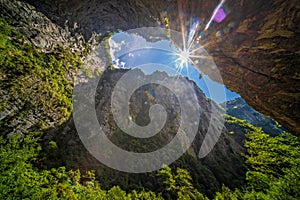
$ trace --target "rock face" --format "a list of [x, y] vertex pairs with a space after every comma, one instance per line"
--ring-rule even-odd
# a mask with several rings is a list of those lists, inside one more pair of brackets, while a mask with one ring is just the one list
[[72, 48], [73, 52], [77, 52], [84, 51], [83, 37], [78, 34], [73, 38], [67, 26], [59, 26], [53, 22], [42, 13], [37, 11], [37, 9], [29, 4], [21, 1], [13, 1], [1, 0], [0, 5], [1, 12], [1, 16], [9, 19], [14, 26], [17, 31], [24, 35], [28, 42], [29, 42], [36, 46], [40, 51], [48, 53], [53, 52], [55, 48], [59, 47], [68, 48]]
[[[228, 1], [228, 16], [222, 24], [212, 24], [211, 29], [206, 34], [207, 41], [215, 41], [205, 47], [214, 57], [220, 69], [226, 85], [231, 89], [240, 93], [254, 107], [271, 115], [281, 122], [286, 122], [287, 127], [297, 132], [299, 115], [297, 111], [299, 90], [299, 70], [291, 65], [298, 64], [297, 60], [299, 51], [297, 50], [299, 29], [294, 25], [298, 23], [298, 12], [297, 1], [270, 1], [263, 3], [248, 1]], [[144, 26], [164, 26], [164, 17], [168, 17], [170, 29], [180, 30], [177, 1], [142, 1], [138, 0], [122, 1], [74, 1], [50, 0], [40, 1], [16, 1], [0, 0], [1, 15], [11, 20], [14, 28], [25, 36], [25, 43], [33, 44], [44, 54], [53, 54], [58, 61], [66, 52], [55, 52], [56, 46], [68, 48], [75, 52], [80, 52], [85, 47], [80, 33], [93, 44], [92, 38], [100, 40], [110, 32], [119, 29], [128, 29]], [[61, 92], [61, 87], [49, 84], [60, 76], [67, 79], [67, 89], [71, 91], [72, 73], [68, 68], [63, 73], [49, 81], [50, 75], [46, 75], [35, 81], [26, 79], [23, 93], [18, 93], [9, 100], [14, 105], [9, 107], [9, 114], [1, 115], [1, 121], [9, 123], [9, 130], [1, 124], [1, 131], [29, 132], [49, 128], [56, 127], [59, 122], [63, 123], [68, 115], [61, 121], [61, 115], [57, 115], [60, 101], [54, 102], [49, 113], [45, 108], [57, 94], [47, 94], [56, 88], [57, 93]], [[211, 153], [205, 159], [201, 160], [202, 169], [198, 173], [198, 180], [203, 181], [203, 187], [214, 188], [220, 187], [220, 183], [229, 183], [234, 187], [242, 183], [245, 169], [240, 153], [244, 151], [242, 144], [244, 133], [228, 134], [232, 130], [236, 131], [237, 127], [231, 127], [227, 124], [218, 143]], [[107, 179], [111, 179], [107, 173], [108, 168], [99, 168], [99, 163], [86, 151], [77, 135], [72, 119], [45, 135], [44, 141], [55, 140], [60, 146], [59, 152], [54, 152], [53, 160], [45, 161], [48, 166], [54, 165], [61, 166], [61, 161], [68, 167], [83, 169], [97, 169], [98, 175], [107, 174]], [[192, 16], [200, 16], [205, 21], [211, 14], [218, 1], [207, 1], [186, 1], [182, 8], [187, 20]], [[188, 153], [193, 156], [197, 155], [208, 124], [209, 115], [209, 104], [202, 92], [198, 90], [199, 103], [207, 113], [202, 118], [197, 137]], [[112, 79], [108, 77], [113, 74], [107, 74], [106, 86], [99, 92], [102, 94], [108, 94], [122, 72], [115, 72]], [[136, 119], [141, 124], [148, 122], [143, 117], [146, 111], [132, 108], [140, 113]], [[169, 141], [178, 121], [174, 120], [174, 127], [166, 127], [166, 132], [170, 132], [165, 139], [165, 143]], [[112, 131], [112, 138], [117, 130], [113, 122], [107, 121], [107, 130]], [[36, 126], [46, 114], [51, 115], [46, 121], [46, 125]], [[99, 95], [100, 100], [107, 104], [109, 95]], [[44, 104], [36, 104], [34, 100], [46, 96]], [[283, 103], [273, 105], [267, 96]], [[57, 66], [53, 66], [49, 74], [56, 74]], [[220, 29], [225, 30], [221, 38], [216, 32]], [[213, 78], [214, 74], [207, 69], [206, 73]], [[28, 99], [19, 98], [25, 94], [29, 95]], [[97, 110], [104, 112], [105, 104]], [[48, 86], [45, 91], [39, 88], [44, 85]], [[114, 178], [118, 179], [118, 172], [114, 172]], [[100, 34], [99, 38], [93, 37], [94, 33]], [[114, 137], [115, 142], [118, 143], [118, 137]], [[24, 78], [33, 78], [27, 74]], [[169, 105], [177, 105], [175, 101]], [[6, 82], [12, 81], [7, 77]], [[273, 63], [279, 66], [274, 68]], [[171, 117], [176, 116], [175, 111]], [[231, 184], [234, 179], [236, 184]], [[8, 96], [4, 92], [3, 97]], [[170, 101], [174, 99], [169, 96]], [[285, 68], [280, 67], [286, 64]], [[117, 182], [112, 180], [112, 184]]]
[[[117, 82], [128, 70], [111, 70], [107, 69], [102, 75], [98, 85], [95, 100], [95, 106], [99, 124], [111, 142], [125, 150], [140, 153], [151, 152], [160, 149], [173, 140], [178, 131], [180, 125], [181, 115], [181, 109], [177, 97], [168, 89], [159, 85], [153, 84], [145, 85], [134, 92], [130, 100], [129, 106], [131, 119], [139, 125], [144, 126], [149, 123], [149, 109], [151, 105], [159, 104], [163, 105], [167, 113], [167, 119], [163, 128], [154, 136], [149, 138], [143, 139], [132, 137], [125, 133], [117, 126], [111, 111], [111, 96]], [[244, 181], [246, 167], [241, 153], [246, 153], [243, 145], [244, 133], [245, 129], [236, 124], [233, 126], [227, 122], [216, 145], [210, 153], [204, 159], [199, 159], [197, 156], [211, 122], [212, 104], [217, 105], [205, 97], [204, 93], [192, 82], [188, 80], [195, 90], [201, 112], [200, 123], [196, 136], [186, 155], [180, 158], [171, 165], [191, 169], [192, 176], [196, 176], [195, 179], [202, 191], [208, 194], [212, 194], [220, 187], [222, 183], [239, 187]], [[129, 184], [124, 184], [124, 180], [137, 184], [141, 183], [146, 187], [155, 187], [155, 180], [150, 180], [152, 175], [148, 173], [140, 174], [128, 174], [114, 170], [105, 166], [98, 161], [86, 150], [78, 136], [73, 119], [72, 117], [68, 122], [59, 127], [48, 132], [45, 137], [44, 141], [54, 140], [59, 145], [59, 152], [47, 152], [48, 159], [45, 163], [49, 168], [59, 162], [58, 166], [62, 164], [67, 167], [84, 170], [89, 169], [95, 170], [101, 182], [106, 188], [119, 183], [125, 189]], [[155, 72], [150, 75], [145, 75], [138, 69], [137, 76], [138, 80], [149, 79], [154, 80], [164, 80], [170, 77], [164, 72]], [[228, 134], [233, 128], [237, 128], [242, 133]], [[60, 160], [53, 155], [60, 155]], [[215, 117], [213, 123], [219, 118]], [[186, 91], [181, 91], [187, 96]], [[55, 159], [51, 160], [52, 155]], [[187, 141], [179, 141], [183, 143]]]
[[[300, 21], [300, 6], [298, 0], [269, 0], [263, 1], [241, 0], [228, 0], [223, 6], [227, 15], [223, 22], [219, 23], [214, 22], [204, 35], [206, 49], [213, 57], [220, 71], [226, 86], [233, 91], [238, 93], [254, 108], [264, 114], [271, 116], [295, 134], [299, 135], [300, 131], [299, 93], [300, 83], [300, 75], [299, 61], [300, 31], [299, 27]], [[178, 3], [174, 0], [162, 1], [142, 1], [138, 0], [118, 1], [100, 1], [92, 0], [86, 1], [70, 0], [39, 1], [25, 0], [33, 5], [55, 23], [63, 27], [66, 23], [71, 27], [78, 27], [77, 31], [83, 34], [86, 39], [90, 39], [94, 32], [104, 36], [109, 31], [123, 30], [145, 26], [164, 25], [164, 18], [168, 16], [169, 22], [168, 26], [172, 29], [180, 31], [180, 16], [179, 7], [183, 14], [184, 25], [188, 28], [191, 17], [200, 17], [203, 24], [207, 23], [214, 9], [220, 1], [193, 0], [189, 1], [183, 0]], [[204, 72], [214, 79], [214, 75], [209, 69], [205, 69]]]
[[78, 57], [84, 57], [85, 47], [84, 38], [78, 34], [71, 35], [70, 31], [53, 23], [44, 14], [37, 11], [35, 7], [25, 2], [16, 1], [0, 0], [0, 21], [1, 25], [0, 32], [0, 93], [0, 130], [3, 135], [18, 133], [25, 134], [32, 132], [36, 132], [53, 127], [66, 121], [69, 117], [72, 108], [70, 95], [72, 92], [72, 87], [73, 77], [78, 66], [81, 61]]

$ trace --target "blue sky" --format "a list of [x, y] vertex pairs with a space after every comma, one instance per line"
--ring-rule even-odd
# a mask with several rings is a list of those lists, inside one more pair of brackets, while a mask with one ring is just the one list
[[[157, 64], [160, 66], [169, 66], [167, 67], [161, 67], [161, 71], [165, 71], [171, 75], [174, 75], [174, 70], [176, 71], [178, 70], [176, 61], [177, 57], [172, 53], [176, 51], [176, 47], [166, 40], [162, 40], [154, 43], [146, 41], [143, 37], [137, 35], [121, 32], [113, 35], [109, 41], [110, 47], [110, 52], [114, 65], [123, 68], [137, 68], [142, 65], [148, 64], [149, 66], [146, 71], [143, 67], [143, 71], [148, 74], [154, 72], [149, 63]], [[222, 84], [217, 83], [211, 80], [208, 76], [204, 75], [200, 79], [200, 73], [198, 69], [191, 64], [189, 64], [186, 68], [182, 68], [180, 74], [187, 77], [195, 82], [198, 86], [204, 92], [207, 97], [212, 99], [216, 102], [219, 103], [233, 99], [239, 97], [239, 95], [229, 90]], [[174, 69], [169, 71], [166, 69], [169, 68]]]

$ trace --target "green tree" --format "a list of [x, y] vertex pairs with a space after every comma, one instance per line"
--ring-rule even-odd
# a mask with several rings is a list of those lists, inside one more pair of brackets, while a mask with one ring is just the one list
[[158, 176], [161, 187], [162, 196], [166, 199], [183, 199], [181, 200], [192, 199], [202, 200], [206, 199], [208, 199], [202, 195], [197, 189], [195, 189], [191, 182], [193, 180], [192, 179], [188, 171], [184, 169], [178, 168], [177, 167], [176, 172], [177, 173], [173, 174], [172, 170], [169, 166], [165, 166], [160, 170], [158, 171], [157, 176]]
[[157, 175], [159, 183], [161, 187], [162, 196], [166, 199], [174, 199], [176, 196], [176, 185], [175, 180], [171, 169], [169, 166], [165, 166], [160, 170], [158, 171]]
[[248, 199], [300, 199], [300, 194], [299, 190], [300, 186], [300, 159], [299, 155], [300, 149], [300, 139], [288, 133], [284, 133], [275, 137], [271, 137], [270, 135], [263, 133], [261, 129], [253, 131], [247, 135], [248, 139], [245, 143], [248, 153], [246, 156], [250, 168], [246, 174], [246, 178], [248, 182], [248, 187], [244, 197]]
[[216, 200], [236, 200], [240, 199], [239, 197], [240, 191], [238, 190], [234, 191], [234, 192], [229, 189], [229, 188], [224, 185], [222, 185], [222, 190], [220, 192], [216, 192], [215, 199]]
[[[37, 160], [41, 148], [37, 142], [39, 140], [30, 136], [22, 137], [13, 134], [8, 140], [0, 136], [0, 199], [64, 199], [71, 200], [84, 199], [82, 200], [90, 199], [92, 200], [97, 199], [102, 200], [112, 199], [129, 200], [134, 199], [155, 200], [162, 199], [162, 197], [150, 191], [142, 191], [140, 192], [134, 191], [127, 193], [118, 186], [113, 187], [107, 191], [102, 189], [96, 180], [95, 175], [92, 171], [88, 171], [83, 174], [78, 170], [74, 170], [66, 171], [65, 167], [53, 168], [50, 170], [39, 170], [34, 164]], [[55, 147], [55, 144], [50, 144]]]

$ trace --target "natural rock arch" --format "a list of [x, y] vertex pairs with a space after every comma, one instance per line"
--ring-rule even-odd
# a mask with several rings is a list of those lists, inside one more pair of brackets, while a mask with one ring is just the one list
[[[300, 108], [299, 104], [300, 92], [300, 74], [299, 61], [300, 31], [299, 27], [300, 21], [300, 6], [298, 0], [267, 0], [263, 1], [241, 0], [228, 0], [225, 5], [228, 13], [227, 18], [220, 24], [214, 23], [206, 37], [208, 41], [215, 41], [205, 48], [213, 57], [220, 70], [225, 85], [230, 89], [238, 93], [253, 107], [264, 114], [271, 116], [293, 133], [299, 135], [300, 131]], [[85, 1], [73, 0], [69, 1], [63, 0], [40, 1], [24, 0], [33, 5], [55, 23], [64, 26], [67, 20], [69, 27], [78, 26], [77, 31], [82, 33], [86, 39], [90, 39], [93, 33], [101, 33], [103, 37], [110, 31], [114, 31], [118, 29], [124, 30], [144, 26], [154, 26], [164, 22], [162, 17], [168, 17], [170, 28], [179, 31], [178, 0], [154, 1], [130, 0], [126, 1], [92, 0]], [[192, 16], [198, 16], [205, 20], [209, 17], [219, 1], [195, 0], [190, 1], [181, 0], [182, 8], [187, 20]], [[227, 29], [227, 33], [221, 39], [216, 35], [216, 31]], [[205, 72], [213, 78], [214, 74], [207, 70]]]

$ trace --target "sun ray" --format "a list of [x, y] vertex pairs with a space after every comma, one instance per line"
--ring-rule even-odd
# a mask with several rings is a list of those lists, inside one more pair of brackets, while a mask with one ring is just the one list
[[[174, 53], [171, 53], [171, 56], [174, 56], [174, 62], [175, 67], [180, 74], [185, 67], [187, 74], [188, 72], [188, 68], [190, 64], [195, 66], [199, 63], [198, 59], [203, 60], [207, 60], [212, 59], [208, 56], [203, 53], [204, 48], [214, 43], [215, 41], [206, 42], [203, 44], [201, 43], [205, 41], [198, 41], [204, 36], [204, 32], [208, 30], [212, 22], [215, 18], [220, 8], [222, 7], [226, 0], [221, 0], [213, 11], [212, 15], [207, 23], [204, 27], [203, 31], [200, 32], [201, 27], [200, 26], [200, 18], [192, 17], [190, 23], [189, 30], [186, 30], [186, 20], [184, 14], [184, 10], [186, 1], [182, 0], [178, 0], [178, 5], [180, 24], [180, 28], [182, 36], [182, 42], [180, 46], [176, 41], [171, 41], [176, 49]], [[197, 44], [195, 42], [197, 38]]]
[[191, 49], [191, 54], [195, 53], [195, 52], [205, 48], [206, 47], [211, 44], [215, 42], [214, 41], [212, 42], [208, 42], [203, 45], [200, 45], [199, 47], [192, 50]]
[[183, 12], [183, 8], [182, 1], [179, 0], [178, 2], [179, 16], [181, 27], [182, 40], [183, 44], [183, 48], [184, 50], [186, 49], [186, 45], [185, 36], [186, 35], [185, 30], [184, 16]]
[[191, 55], [190, 58], [194, 58], [205, 59], [209, 60], [210, 58], [208, 56], [204, 56], [198, 55], [200, 56], [193, 55], [195, 56]]

